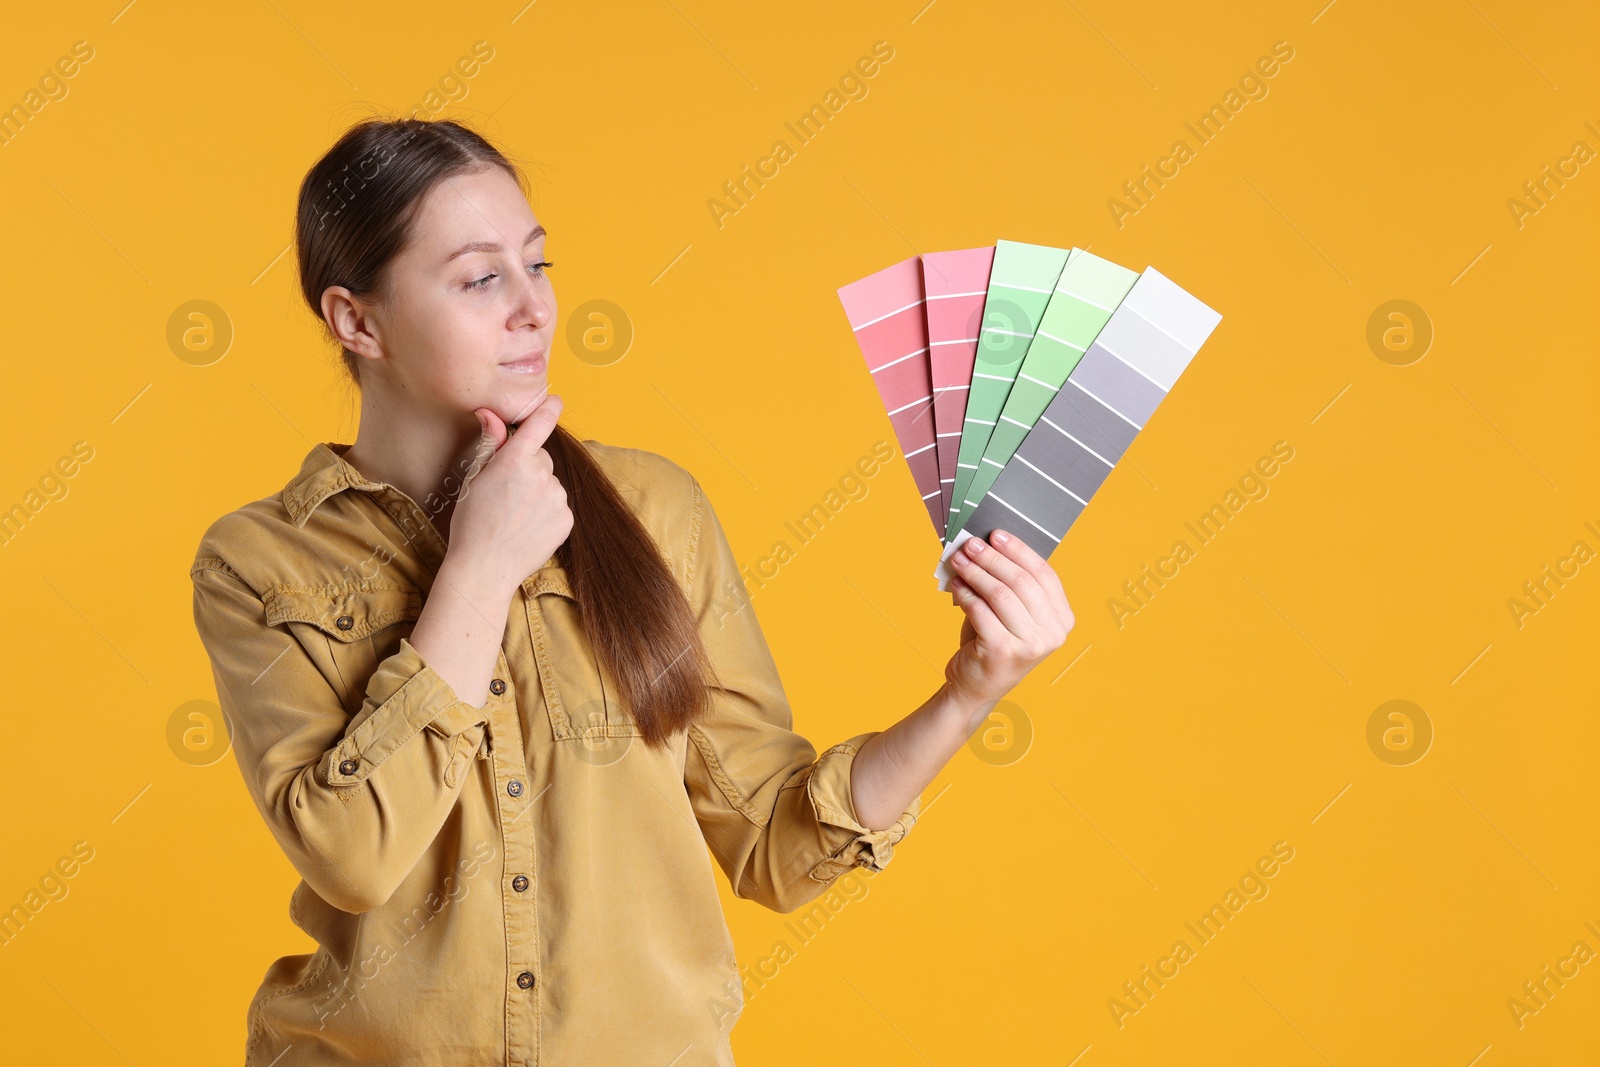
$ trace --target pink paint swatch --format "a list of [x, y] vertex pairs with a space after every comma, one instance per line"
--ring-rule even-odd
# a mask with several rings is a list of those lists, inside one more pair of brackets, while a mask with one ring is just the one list
[[957, 459], [978, 344], [979, 328], [996, 247], [992, 246], [971, 249], [923, 254], [922, 263], [931, 375], [934, 391], [934, 417], [943, 514], [938, 524], [942, 537], [951, 515]]
[[917, 487], [941, 543], [949, 508], [942, 493], [935, 437], [933, 381], [930, 368], [928, 326], [924, 314], [923, 272], [920, 257], [914, 256], [839, 289], [838, 294], [886, 410]]

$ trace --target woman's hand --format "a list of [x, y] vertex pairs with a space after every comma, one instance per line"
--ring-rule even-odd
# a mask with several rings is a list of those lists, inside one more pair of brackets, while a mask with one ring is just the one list
[[997, 529], [991, 536], [992, 544], [974, 535], [949, 558], [956, 575], [951, 582], [952, 597], [965, 614], [961, 635], [962, 644], [945, 669], [947, 685], [967, 706], [984, 714], [1031, 670], [1063, 644], [1075, 621], [1059, 579], [1046, 560], [1020, 539]]
[[562, 406], [561, 397], [548, 395], [538, 402], [512, 432], [491, 408], [476, 409], [482, 431], [477, 452], [451, 516], [448, 558], [495, 588], [512, 588], [544, 564], [568, 538], [574, 521], [565, 490], [553, 472], [553, 460], [543, 446], [555, 428]]

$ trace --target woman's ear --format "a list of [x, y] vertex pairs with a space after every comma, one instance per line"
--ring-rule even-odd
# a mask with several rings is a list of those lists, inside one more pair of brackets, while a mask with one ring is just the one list
[[365, 358], [380, 358], [384, 353], [371, 303], [342, 286], [330, 286], [323, 292], [320, 306], [324, 320], [343, 348]]

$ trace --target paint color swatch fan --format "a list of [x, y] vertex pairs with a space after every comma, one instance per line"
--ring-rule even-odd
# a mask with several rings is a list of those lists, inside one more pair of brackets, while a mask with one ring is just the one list
[[995, 246], [913, 256], [837, 290], [934, 528], [944, 546], [935, 574], [946, 591], [952, 574], [946, 562], [967, 538], [1005, 528], [1047, 559], [1218, 324], [1222, 316], [1152, 267], [1137, 273], [1086, 251], [1001, 240]]

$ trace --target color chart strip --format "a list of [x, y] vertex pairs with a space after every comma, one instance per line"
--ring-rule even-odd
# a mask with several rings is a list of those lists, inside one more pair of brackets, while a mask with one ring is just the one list
[[960, 530], [994, 481], [1137, 280], [1138, 273], [1087, 252], [1074, 249], [1052, 295], [972, 479], [946, 528], [946, 541]]
[[1070, 254], [1068, 249], [1001, 240], [997, 245], [984, 307], [974, 370], [962, 427], [952, 499], [952, 508], [963, 500], [1023, 359]]
[[934, 402], [934, 418], [941, 491], [940, 523], [942, 537], [946, 518], [951, 514], [957, 457], [978, 343], [978, 332], [995, 253], [993, 245], [966, 250], [923, 254], [922, 261]]
[[980, 502], [965, 527], [951, 538], [934, 572], [943, 591], [953, 574], [947, 560], [970, 535], [990, 536], [995, 528], [1005, 528], [1047, 559], [1217, 325], [1222, 316], [1151, 267], [1146, 269]]
[[945, 526], [934, 435], [933, 395], [920, 257], [914, 256], [837, 290], [846, 314], [884, 404], [894, 430], [937, 535], [942, 539]]

